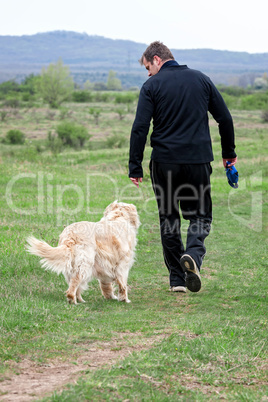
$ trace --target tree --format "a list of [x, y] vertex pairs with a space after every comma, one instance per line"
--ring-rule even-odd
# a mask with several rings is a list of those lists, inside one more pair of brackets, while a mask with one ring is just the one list
[[69, 67], [64, 65], [60, 58], [56, 64], [51, 63], [47, 68], [43, 68], [40, 77], [38, 85], [39, 91], [44, 101], [48, 103], [52, 108], [58, 108], [60, 104], [69, 99], [74, 89], [74, 84], [73, 79], [70, 75]]
[[18, 83], [13, 80], [9, 80], [9, 81], [4, 82], [0, 84], [0, 94], [6, 95], [12, 93], [18, 92], [20, 91], [20, 87]]
[[99, 124], [99, 118], [101, 111], [100, 109], [92, 108], [89, 109], [89, 114], [93, 115], [96, 126], [97, 125]]
[[267, 90], [268, 88], [268, 80], [266, 76], [265, 75], [262, 77], [257, 77], [254, 82], [254, 88], [258, 90]]
[[21, 91], [25, 93], [30, 93], [28, 94], [33, 95], [36, 93], [38, 80], [39, 80], [39, 76], [32, 73], [31, 74], [25, 77], [20, 86]]
[[83, 89], [87, 91], [91, 91], [93, 88], [94, 84], [91, 82], [89, 81], [91, 80], [87, 80], [84, 84]]
[[111, 70], [109, 72], [107, 83], [107, 89], [110, 90], [121, 90], [122, 88], [121, 81], [117, 78], [116, 77], [116, 72], [115, 72]]
[[107, 90], [107, 85], [105, 83], [101, 82], [95, 82], [93, 85], [93, 89], [96, 91], [103, 91]]

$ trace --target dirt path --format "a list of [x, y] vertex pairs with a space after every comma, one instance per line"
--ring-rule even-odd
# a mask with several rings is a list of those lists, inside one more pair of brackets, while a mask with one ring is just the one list
[[108, 366], [113, 364], [117, 361], [126, 357], [134, 351], [148, 349], [158, 342], [165, 338], [168, 335], [157, 335], [152, 338], [146, 338], [142, 340], [138, 340], [138, 334], [135, 334], [134, 342], [129, 342], [129, 335], [126, 340], [123, 336], [118, 340], [110, 342], [97, 343], [92, 345], [81, 355], [78, 358], [67, 361], [57, 360], [50, 361], [45, 364], [39, 364], [30, 360], [25, 359], [18, 363], [9, 364], [17, 374], [11, 376], [0, 383], [0, 401], [17, 401], [22, 402], [35, 400], [49, 395], [56, 391], [61, 392], [66, 384], [76, 383], [77, 379], [83, 375], [83, 371], [88, 370], [95, 370], [104, 366]]

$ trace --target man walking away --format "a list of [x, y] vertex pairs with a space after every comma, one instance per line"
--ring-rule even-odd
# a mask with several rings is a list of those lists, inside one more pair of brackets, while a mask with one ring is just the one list
[[[186, 293], [186, 288], [193, 292], [198, 292], [201, 288], [200, 270], [206, 251], [204, 242], [209, 233], [212, 220], [212, 210], [210, 177], [212, 170], [210, 163], [213, 159], [212, 147], [209, 126], [208, 111], [218, 123], [221, 140], [223, 164], [225, 168], [227, 160], [232, 167], [236, 162], [233, 121], [229, 111], [220, 94], [210, 79], [202, 73], [179, 64], [175, 61], [171, 51], [162, 43], [157, 41], [150, 44], [141, 57], [140, 62], [148, 71], [149, 79], [144, 83], [141, 89], [135, 118], [132, 128], [130, 142], [129, 167], [129, 178], [138, 187], [142, 181], [143, 175], [142, 163], [144, 150], [151, 119], [153, 119], [153, 131], [151, 137], [151, 143], [152, 151], [150, 165], [150, 172], [152, 184], [158, 206], [161, 238], [165, 263], [169, 271], [170, 291]], [[184, 219], [189, 220], [186, 245], [184, 246], [181, 237], [181, 214]]]

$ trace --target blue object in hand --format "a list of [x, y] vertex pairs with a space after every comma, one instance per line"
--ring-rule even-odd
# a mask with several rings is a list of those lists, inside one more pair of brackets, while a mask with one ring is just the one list
[[228, 184], [232, 187], [234, 188], [238, 188], [238, 183], [239, 175], [237, 170], [235, 167], [235, 166], [228, 167], [229, 164], [230, 166], [230, 162], [226, 162], [226, 175], [228, 180]]

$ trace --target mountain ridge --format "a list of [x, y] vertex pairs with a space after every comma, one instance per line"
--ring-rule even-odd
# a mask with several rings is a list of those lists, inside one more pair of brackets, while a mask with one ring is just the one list
[[[70, 31], [51, 31], [49, 32], [17, 36], [10, 35], [0, 36], [0, 81], [11, 79], [20, 80], [25, 76], [31, 73], [37, 74], [50, 63], [55, 62], [60, 58], [68, 65], [75, 80], [80, 85], [88, 79], [95, 81], [106, 81], [109, 70], [114, 70], [125, 87], [134, 86], [140, 86], [147, 78], [147, 72], [139, 65], [138, 60], [148, 44], [121, 39], [112, 39], [97, 35], [91, 35]], [[171, 49], [176, 60], [181, 64], [186, 64], [191, 68], [198, 69], [211, 77], [215, 83], [242, 85], [250, 84], [252, 80], [268, 71], [268, 53], [255, 53], [239, 52], [209, 49]]]

